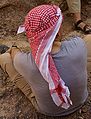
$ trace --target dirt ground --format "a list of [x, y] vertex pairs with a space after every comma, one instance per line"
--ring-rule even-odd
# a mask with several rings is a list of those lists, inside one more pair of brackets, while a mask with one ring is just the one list
[[[7, 74], [3, 72], [1, 68], [0, 69], [0, 82], [4, 83], [2, 89], [5, 90], [2, 96], [0, 96], [0, 119], [91, 119], [91, 73], [89, 73], [88, 78], [88, 87], [89, 95], [87, 100], [82, 108], [74, 113], [68, 116], [64, 117], [50, 117], [40, 114], [35, 110], [30, 102], [19, 89], [15, 86], [13, 82], [10, 81], [10, 79]], [[22, 7], [17, 7], [17, 8], [13, 5], [9, 6], [7, 6], [0, 9], [0, 44], [4, 44], [8, 46], [11, 46], [12, 44], [16, 44], [16, 45], [24, 50], [29, 50], [29, 45], [26, 38], [25, 34], [16, 35], [17, 30], [19, 25], [21, 25], [22, 24], [24, 20], [24, 16], [26, 15], [29, 10]], [[84, 33], [83, 35], [82, 32], [76, 32], [74, 29], [73, 25], [73, 21], [72, 17], [67, 10], [62, 14], [64, 14], [63, 33], [63, 38], [67, 37], [69, 35], [67, 34], [79, 35], [82, 37], [84, 37]], [[91, 24], [91, 7], [90, 3], [88, 6], [87, 4], [83, 6], [82, 11], [82, 17], [84, 21]]]

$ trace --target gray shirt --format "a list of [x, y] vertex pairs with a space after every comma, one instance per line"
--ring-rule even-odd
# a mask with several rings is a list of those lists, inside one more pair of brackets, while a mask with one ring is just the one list
[[32, 90], [35, 96], [39, 108], [38, 112], [39, 111], [44, 114], [52, 116], [61, 116], [69, 114], [81, 107], [81, 106], [85, 101], [88, 95], [87, 86], [87, 54], [85, 44], [83, 40], [81, 38], [77, 37], [72, 37], [67, 41], [63, 41], [61, 44], [60, 51], [52, 55], [54, 61], [57, 69], [62, 79], [68, 87], [70, 91], [71, 95], [71, 99], [73, 103], [73, 104], [70, 108], [66, 110], [60, 107], [56, 106], [52, 99], [49, 91], [48, 84], [43, 78], [38, 69], [35, 63], [33, 57], [32, 59], [31, 53], [18, 53], [15, 58], [14, 64], [16, 69], [20, 74], [24, 76], [24, 77], [31, 87]]

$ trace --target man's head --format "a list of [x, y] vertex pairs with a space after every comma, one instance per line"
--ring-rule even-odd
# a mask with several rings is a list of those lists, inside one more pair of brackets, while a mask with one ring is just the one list
[[59, 36], [59, 33], [58, 32], [61, 26], [62, 22], [62, 15], [61, 11], [59, 7], [54, 5], [41, 5], [37, 7], [36, 7], [31, 10], [30, 11], [25, 18], [25, 23], [24, 23], [26, 34], [28, 38], [32, 52], [32, 54], [35, 58], [36, 56], [37, 51], [40, 46], [40, 43], [42, 48], [42, 44], [44, 48], [48, 42], [50, 42], [49, 47], [50, 45], [49, 51], [50, 49], [49, 53], [50, 51], [51, 53], [52, 45], [57, 35], [57, 32]]
[[[37, 7], [36, 7], [31, 10], [30, 11], [26, 17], [25, 20], [25, 25], [24, 23], [27, 35], [28, 38], [30, 39], [37, 36], [43, 32], [45, 31], [46, 32], [51, 29], [56, 25], [60, 15], [62, 16], [61, 12], [57, 6], [53, 5], [41, 5]], [[60, 22], [62, 23], [62, 18]]]

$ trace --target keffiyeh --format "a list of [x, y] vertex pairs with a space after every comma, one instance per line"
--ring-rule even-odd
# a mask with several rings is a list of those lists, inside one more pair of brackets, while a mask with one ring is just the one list
[[32, 52], [32, 55], [39, 70], [44, 79], [48, 82], [49, 86], [50, 93], [52, 98], [54, 102], [57, 106], [61, 106], [63, 108], [68, 109], [69, 107], [72, 103], [70, 99], [70, 93], [68, 87], [66, 86], [65, 85], [64, 81], [62, 80], [55, 66], [53, 59], [51, 55], [51, 51], [53, 43], [60, 28], [62, 23], [62, 16], [60, 8], [54, 5], [41, 5], [37, 7], [36, 7], [31, 10], [30, 11], [27, 15], [25, 19], [25, 22], [23, 26], [18, 29], [18, 33], [23, 31], [25, 30], [29, 41]]

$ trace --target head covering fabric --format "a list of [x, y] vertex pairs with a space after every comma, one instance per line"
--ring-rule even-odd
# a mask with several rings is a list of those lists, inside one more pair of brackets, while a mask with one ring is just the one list
[[37, 7], [36, 7], [31, 10], [30, 11], [27, 15], [25, 19], [24, 27], [25, 27], [26, 34], [28, 38], [30, 44], [32, 55], [39, 70], [44, 79], [48, 82], [49, 86], [50, 93], [52, 98], [54, 102], [57, 106], [61, 106], [63, 108], [68, 109], [69, 107], [72, 103], [70, 99], [70, 93], [68, 87], [64, 85], [66, 84], [64, 82], [61, 78], [60, 75], [59, 75], [54, 63], [51, 53], [52, 46], [58, 32], [61, 26], [62, 22], [62, 14], [60, 8], [54, 5], [41, 5]]

